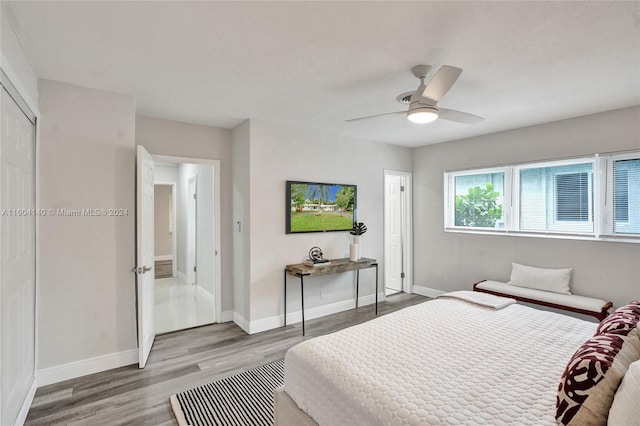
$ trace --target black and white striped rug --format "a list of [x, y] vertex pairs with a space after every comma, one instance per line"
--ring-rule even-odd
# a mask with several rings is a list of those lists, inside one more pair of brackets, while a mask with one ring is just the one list
[[274, 400], [273, 391], [284, 384], [284, 360], [279, 360], [209, 384], [170, 396], [170, 400], [173, 411], [180, 426], [200, 426], [209, 425], [232, 426], [259, 425], [271, 426], [274, 422]]

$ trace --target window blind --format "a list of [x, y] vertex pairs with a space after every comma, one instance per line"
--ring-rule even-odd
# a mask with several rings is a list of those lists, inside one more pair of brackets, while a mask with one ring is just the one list
[[593, 163], [580, 163], [544, 167], [524, 168], [520, 170], [520, 202], [519, 207], [520, 229], [530, 231], [581, 232], [593, 233]]

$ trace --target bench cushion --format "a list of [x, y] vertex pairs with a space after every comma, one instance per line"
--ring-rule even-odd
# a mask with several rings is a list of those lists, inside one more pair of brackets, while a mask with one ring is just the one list
[[570, 281], [572, 268], [554, 269], [533, 267], [512, 262], [512, 270], [510, 280], [508, 284], [532, 289], [541, 290], [567, 295], [571, 294], [569, 285]]
[[578, 309], [582, 309], [592, 312], [599, 313], [608, 302], [600, 299], [576, 295], [568, 295], [510, 285], [505, 283], [494, 281], [485, 281], [477, 284], [477, 288], [509, 295], [538, 300], [543, 302], [566, 306]]

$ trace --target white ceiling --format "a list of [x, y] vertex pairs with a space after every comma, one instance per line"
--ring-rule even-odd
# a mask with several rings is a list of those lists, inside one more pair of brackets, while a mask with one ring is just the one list
[[[139, 114], [229, 128], [249, 118], [407, 146], [418, 146], [547, 122], [640, 104], [640, 2], [536, 2], [99, 2], [3, 2], [23, 48], [39, 77], [136, 96]], [[413, 125], [402, 115], [344, 124], [345, 119], [406, 109], [394, 100], [399, 93], [416, 89], [419, 81], [409, 72], [412, 66], [423, 63], [437, 67], [447, 63], [465, 70], [440, 105], [487, 117], [482, 124], [472, 126], [439, 120], [429, 125]]]

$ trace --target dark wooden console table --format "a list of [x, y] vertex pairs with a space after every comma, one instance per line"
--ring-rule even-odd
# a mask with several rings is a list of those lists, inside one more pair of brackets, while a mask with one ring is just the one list
[[358, 307], [359, 285], [359, 274], [360, 270], [374, 267], [376, 269], [375, 292], [375, 314], [378, 315], [378, 262], [374, 259], [366, 258], [362, 258], [356, 261], [352, 261], [348, 258], [342, 259], [330, 259], [330, 265], [320, 266], [310, 266], [303, 263], [299, 264], [286, 265], [284, 272], [284, 327], [287, 325], [286, 318], [287, 312], [286, 308], [287, 292], [287, 274], [300, 278], [301, 294], [302, 322], [302, 327], [303, 337], [305, 334], [304, 303], [304, 277], [317, 276], [346, 272], [351, 271], [356, 271], [356, 308]]

